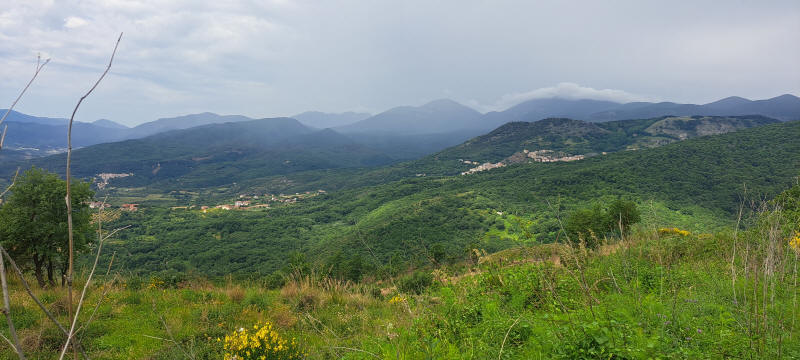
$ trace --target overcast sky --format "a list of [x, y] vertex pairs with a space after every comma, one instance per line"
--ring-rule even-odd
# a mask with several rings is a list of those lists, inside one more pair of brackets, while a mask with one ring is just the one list
[[105, 117], [131, 126], [158, 118], [206, 111], [261, 117], [291, 115], [308, 110], [379, 112], [398, 105], [419, 105], [438, 98], [451, 98], [482, 111], [500, 109], [532, 97], [582, 97], [621, 101], [652, 100], [704, 103], [734, 94], [758, 100], [786, 93], [800, 94], [800, 1], [478, 1], [290, 1], [210, 1], [203, 5], [197, 0], [149, 1], [125, 0], [4, 0], [0, 13], [0, 108], [8, 106], [31, 75], [38, 53], [53, 60], [17, 108], [21, 112], [44, 116], [65, 117], [102, 70], [119, 32], [125, 33], [110, 75], [84, 104], [77, 119], [86, 122]]

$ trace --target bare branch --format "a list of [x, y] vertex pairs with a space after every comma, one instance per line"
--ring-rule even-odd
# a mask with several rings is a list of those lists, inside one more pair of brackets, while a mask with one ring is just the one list
[[498, 359], [501, 359], [502, 357], [503, 350], [509, 334], [512, 328], [518, 323], [521, 318], [522, 317], [518, 317], [512, 324], [508, 329], [505, 335], [499, 351]]
[[[142, 335], [144, 336], [163, 340], [171, 342], [175, 344], [187, 358], [193, 360], [196, 358], [188, 352], [176, 341], [165, 320], [163, 316], [160, 313], [159, 317], [164, 327], [166, 332], [170, 339], [159, 338], [154, 336]], [[158, 312], [154, 298], [152, 302], [153, 311], [157, 313]]]
[[[13, 341], [12, 348], [21, 360], [25, 359], [13, 322], [10, 311], [10, 307], [9, 292], [7, 284], [5, 264], [1, 253], [0, 255], [0, 283], [2, 287], [4, 306], [2, 311], [6, 318], [10, 335]], [[12, 182], [0, 196], [0, 200], [15, 184], [19, 171], [18, 167]], [[2, 140], [0, 140], [0, 147], [2, 147]], [[11, 343], [6, 337], [3, 338]], [[4, 130], [3, 136], [5, 136], [5, 132]]]
[[4, 306], [2, 311], [6, 318], [9, 330], [9, 334], [13, 341], [13, 345], [5, 336], [4, 339], [12, 345], [12, 348], [21, 360], [26, 360], [20, 344], [10, 312], [10, 306], [9, 293], [7, 284], [5, 267], [2, 255], [0, 255], [0, 282], [2, 286], [3, 298]]
[[131, 227], [131, 225], [127, 225], [122, 227], [114, 229], [113, 231], [105, 236], [100, 240], [101, 242], [106, 240], [118, 232], [122, 230], [123, 230], [127, 229]]
[[[103, 291], [102, 289], [101, 295], [92, 313], [85, 323], [81, 325], [81, 326], [77, 331], [76, 329], [76, 334], [80, 333], [81, 331], [89, 326], [102, 303], [111, 287], [111, 281], [106, 281], [103, 286]], [[116, 252], [114, 252], [109, 263], [105, 277], [108, 277], [115, 257]]]
[[10, 340], [1, 333], [0, 334], [0, 338], [1, 338], [7, 342], [10, 346], [12, 350], [15, 354], [19, 354], [14, 345]]
[[4, 128], [1, 136], [0, 137], [0, 149], [2, 149], [6, 135], [8, 126], [7, 123]]
[[[75, 327], [82, 307], [84, 302], [86, 293], [97, 267], [102, 250], [104, 242], [107, 239], [118, 231], [128, 227], [125, 227], [116, 229], [112, 233], [105, 237], [99, 234], [100, 238], [96, 255], [92, 268], [85, 283], [73, 317], [67, 340], [61, 354], [62, 359], [71, 340], [75, 334]], [[110, 271], [111, 264], [110, 262], [108, 270]], [[111, 262], [113, 262], [113, 254]]]
[[0, 124], [2, 124], [18, 102], [39, 74], [44, 67], [50, 62], [50, 59], [45, 60], [43, 63], [40, 63], [41, 59], [40, 56], [37, 61], [37, 66], [33, 76], [32, 77], [11, 105], [6, 111], [2, 118], [0, 118]]
[[[17, 274], [21, 283], [28, 294], [51, 321], [66, 335], [68, 335], [68, 331], [55, 317], [33, 293], [22, 272], [13, 259], [4, 248], [0, 244], [0, 253], [5, 256], [11, 266]], [[79, 342], [75, 342], [85, 359], [89, 359]]]
[[0, 194], [0, 201], [6, 193], [14, 186], [20, 170], [20, 168], [18, 167], [15, 174], [11, 184], [1, 193]]
[[[67, 164], [66, 165], [66, 195], [65, 200], [67, 208], [67, 212], [69, 259], [67, 278], [68, 296], [67, 302], [71, 325], [66, 342], [58, 360], [63, 359], [67, 349], [74, 334], [77, 318], [82, 304], [83, 298], [85, 294], [86, 286], [84, 286], [84, 291], [74, 315], [72, 309], [72, 288], [74, 265], [74, 243], [72, 215], [71, 192], [71, 154], [72, 152], [71, 137], [74, 118], [81, 104], [97, 87], [107, 74], [112, 66], [115, 55], [122, 37], [122, 33], [120, 33], [113, 50], [108, 64], [104, 71], [91, 88], [80, 98], [73, 111], [69, 121], [68, 132]], [[86, 284], [91, 281], [91, 274]], [[98, 258], [100, 252], [98, 248]], [[96, 258], [95, 267], [97, 262]]]

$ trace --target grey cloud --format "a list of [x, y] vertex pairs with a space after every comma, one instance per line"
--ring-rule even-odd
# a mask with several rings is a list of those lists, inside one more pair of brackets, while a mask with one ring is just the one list
[[703, 103], [730, 95], [764, 98], [786, 93], [800, 94], [800, 3], [795, 1], [747, 2], [696, 1], [691, 2], [499, 1], [295, 1], [91, 0], [87, 1], [7, 0], [0, 12], [0, 99], [11, 99], [29, 75], [38, 52], [53, 57], [53, 62], [18, 109], [39, 115], [64, 116], [103, 66], [118, 31], [126, 32], [111, 75], [79, 115], [85, 119], [110, 118], [130, 125], [160, 117], [203, 111], [242, 114], [255, 117], [295, 114], [311, 109], [332, 112], [360, 109], [374, 112], [402, 104], [416, 105], [446, 96], [484, 110], [508, 106], [528, 98], [545, 96], [584, 97], [620, 101], [653, 99]]

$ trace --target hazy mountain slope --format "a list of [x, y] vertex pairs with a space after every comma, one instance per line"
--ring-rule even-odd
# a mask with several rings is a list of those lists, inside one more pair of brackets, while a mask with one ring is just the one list
[[129, 129], [129, 127], [119, 123], [106, 119], [100, 119], [93, 122], [91, 123], [94, 125], [103, 127], [107, 128], [118, 129]]
[[418, 107], [404, 106], [391, 109], [353, 124], [336, 128], [340, 132], [354, 134], [384, 134], [407, 135], [448, 133], [476, 129], [484, 129], [488, 126], [482, 122], [480, 113], [470, 108], [448, 99], [434, 101]]
[[[40, 150], [40, 156], [50, 151], [64, 151], [67, 146], [67, 136], [68, 126], [64, 123], [60, 125], [50, 125], [34, 122], [19, 122], [7, 120], [8, 130], [5, 145], [11, 148], [35, 148]], [[82, 147], [105, 142], [121, 140], [125, 135], [125, 129], [115, 129], [96, 125], [92, 123], [73, 122], [73, 148]]]
[[310, 111], [292, 116], [292, 118], [296, 119], [305, 125], [321, 129], [337, 127], [347, 125], [369, 118], [372, 114], [352, 112], [338, 113], [326, 113], [315, 111]]
[[548, 98], [546, 99], [535, 99], [523, 102], [508, 109], [500, 112], [491, 112], [484, 115], [484, 121], [494, 127], [496, 127], [508, 122], [517, 121], [534, 121], [546, 118], [561, 118], [584, 119], [595, 113], [619, 107], [621, 104], [613, 102], [583, 99], [577, 100], [554, 98]]
[[[140, 139], [95, 145], [74, 151], [73, 156], [73, 173], [79, 177], [91, 177], [101, 173], [130, 173], [134, 175], [112, 182], [129, 186], [142, 186], [164, 181], [182, 183], [188, 186], [216, 186], [254, 177], [318, 169], [387, 164], [392, 159], [381, 153], [357, 144], [348, 138], [331, 130], [314, 130], [302, 125], [296, 119], [277, 118], [220, 124], [213, 124], [181, 130], [175, 130]], [[32, 163], [63, 173], [65, 161], [61, 154], [37, 160]]]
[[[68, 121], [68, 119], [62, 118], [58, 118], [42, 117], [30, 115], [22, 113], [12, 110], [6, 118], [5, 121], [10, 121], [24, 123], [33, 123], [45, 125], [65, 125]], [[0, 109], [0, 118], [6, 113], [7, 109]]]
[[183, 129], [210, 124], [216, 124], [230, 122], [250, 121], [255, 119], [240, 115], [220, 115], [208, 112], [187, 115], [169, 118], [163, 118], [153, 121], [141, 124], [130, 129], [126, 137], [131, 139], [144, 137], [166, 131], [173, 130]]
[[738, 97], [730, 97], [704, 105], [686, 104], [681, 104], [669, 102], [655, 103], [638, 103], [626, 104], [619, 107], [594, 113], [582, 119], [593, 121], [602, 121], [647, 118], [669, 115], [678, 116], [708, 115], [723, 116], [761, 115], [785, 121], [800, 119], [800, 98], [789, 94], [785, 94], [774, 98], [754, 101]]
[[[5, 121], [8, 126], [5, 148], [9, 150], [13, 149], [22, 150], [26, 156], [38, 157], [66, 150], [67, 138], [68, 119], [60, 118], [39, 117], [21, 113], [16, 111], [11, 111]], [[73, 122], [73, 147], [81, 147], [95, 144], [123, 139], [125, 127], [110, 120], [98, 120], [92, 123], [77, 121]], [[0, 110], [0, 116], [4, 114], [6, 110]]]

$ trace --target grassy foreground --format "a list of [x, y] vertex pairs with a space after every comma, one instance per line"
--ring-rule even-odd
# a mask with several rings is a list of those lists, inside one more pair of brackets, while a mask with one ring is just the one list
[[[95, 316], [79, 336], [92, 359], [200, 359], [225, 358], [224, 336], [268, 321], [283, 340], [295, 339], [308, 358], [385, 359], [471, 358], [475, 359], [502, 358], [629, 359], [662, 358], [800, 358], [800, 328], [798, 324], [797, 249], [790, 244], [795, 234], [779, 222], [779, 217], [764, 216], [746, 232], [696, 235], [670, 229], [635, 229], [632, 235], [594, 250], [555, 244], [516, 248], [487, 256], [476, 250], [474, 262], [406, 276], [384, 283], [347, 283], [309, 274], [292, 277], [281, 289], [269, 290], [257, 283], [220, 283], [196, 280], [167, 288], [157, 279], [120, 278], [106, 279], [110, 287], [102, 304], [93, 312], [103, 290], [102, 282], [92, 287], [82, 323]], [[12, 314], [29, 358], [54, 358], [64, 337], [46, 320], [12, 277]], [[53, 312], [67, 323], [62, 289], [35, 291]], [[0, 343], [0, 359], [15, 358], [6, 343]]]

